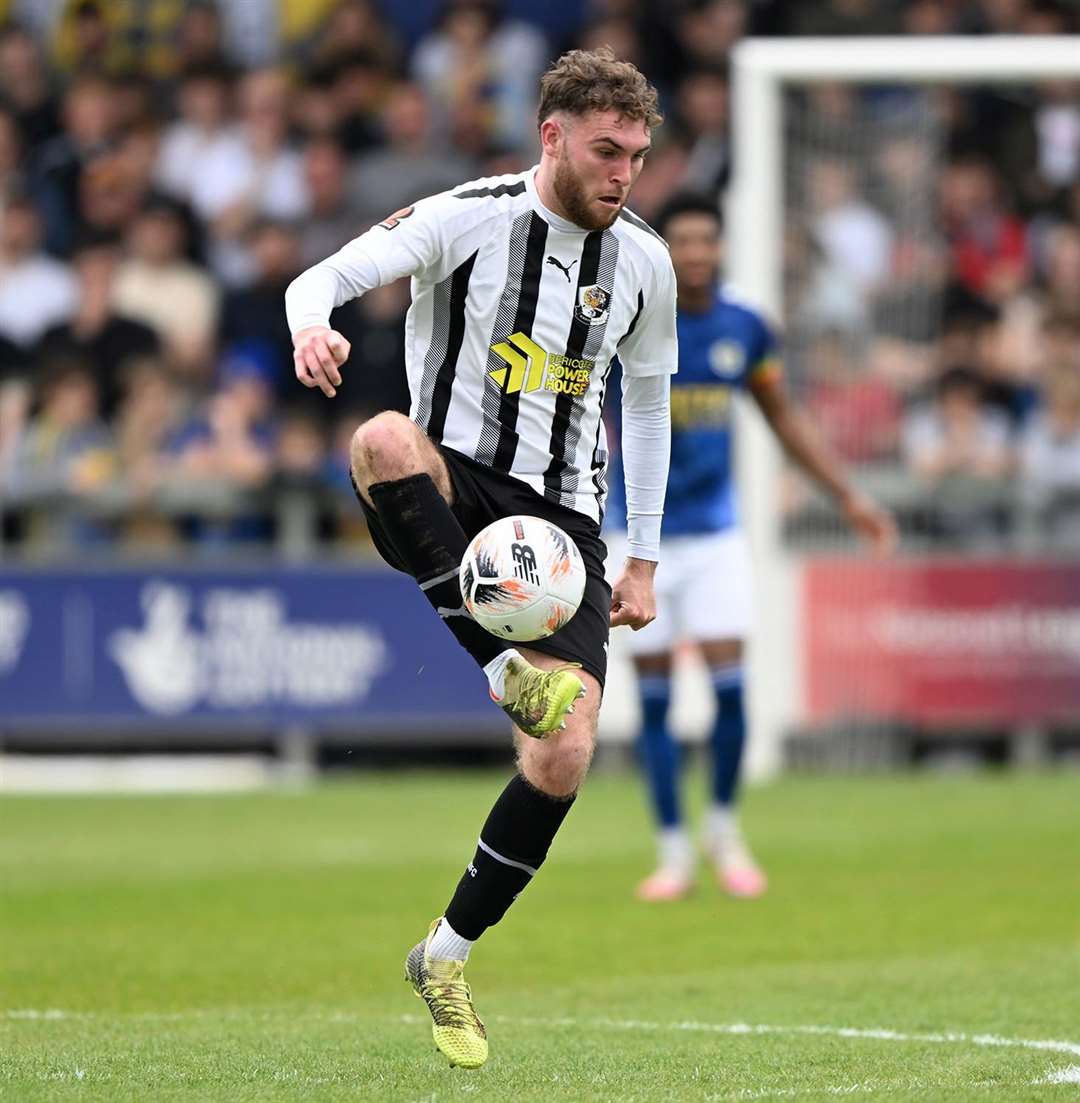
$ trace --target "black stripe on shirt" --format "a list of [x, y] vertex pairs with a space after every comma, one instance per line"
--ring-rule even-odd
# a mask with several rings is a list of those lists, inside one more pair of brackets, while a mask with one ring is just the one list
[[526, 184], [523, 179], [512, 184], [502, 184], [492, 188], [482, 188], [472, 189], [462, 192], [454, 193], [454, 197], [459, 199], [489, 197], [496, 198], [507, 196], [518, 196], [525, 192]]
[[[560, 392], [557, 396], [549, 444], [551, 459], [544, 475], [545, 498], [556, 502], [560, 501], [562, 478], [568, 466], [566, 459], [566, 445], [572, 411], [575, 399], [572, 395]], [[581, 291], [597, 282], [604, 231], [592, 231], [586, 237], [582, 252], [578, 283], [575, 295], [575, 304], [579, 303]], [[567, 341], [566, 354], [569, 361], [582, 358], [590, 329], [588, 322], [581, 319], [575, 308]]]
[[[542, 274], [548, 226], [545, 220], [533, 211], [525, 246], [525, 255], [521, 278], [521, 284], [511, 333], [523, 333], [531, 337]], [[498, 419], [498, 439], [492, 463], [493, 469], [503, 472], [510, 472], [516, 452], [519, 438], [516, 430], [521, 392], [507, 393], [504, 389], [500, 396]]]
[[471, 274], [478, 254], [478, 249], [460, 265], [452, 274], [450, 289], [445, 352], [437, 371], [431, 403], [431, 414], [426, 427], [427, 434], [436, 442], [442, 441], [458, 360], [463, 342], [465, 330], [466, 301]]
[[639, 288], [637, 309], [625, 334], [618, 340], [617, 347], [618, 347], [629, 338], [634, 331], [641, 315], [643, 311], [644, 304], [643, 291]]

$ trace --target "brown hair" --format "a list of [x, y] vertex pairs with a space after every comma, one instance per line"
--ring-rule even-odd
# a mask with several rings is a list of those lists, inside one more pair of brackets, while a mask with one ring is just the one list
[[541, 78], [538, 126], [555, 113], [560, 111], [579, 116], [592, 111], [615, 111], [627, 118], [644, 121], [649, 130], [659, 126], [664, 119], [658, 108], [658, 93], [638, 68], [630, 62], [618, 59], [609, 46], [603, 46], [593, 51], [573, 50], [562, 55]]

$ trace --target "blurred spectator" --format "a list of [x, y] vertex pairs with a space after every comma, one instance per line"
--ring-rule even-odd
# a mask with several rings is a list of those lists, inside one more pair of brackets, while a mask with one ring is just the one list
[[729, 133], [729, 99], [727, 78], [724, 70], [715, 67], [699, 69], [688, 74], [678, 86], [678, 116], [688, 133], [688, 160], [680, 186], [718, 197], [727, 182], [730, 171], [731, 152]]
[[125, 32], [133, 29], [120, 26], [126, 15], [135, 15], [134, 10], [126, 6], [110, 5], [108, 9], [96, 0], [66, 0], [54, 8], [54, 24], [52, 32], [54, 64], [63, 72], [111, 74], [119, 73], [132, 64], [131, 44], [125, 41]]
[[1034, 416], [1022, 435], [1020, 446], [1021, 469], [1034, 488], [1040, 491], [1069, 490], [1080, 493], [1080, 376], [1071, 365], [1049, 371], [1046, 379], [1043, 406]]
[[386, 100], [390, 92], [390, 80], [384, 65], [368, 51], [360, 51], [343, 58], [333, 69], [333, 95], [338, 117], [338, 134], [348, 154], [361, 153], [377, 146], [383, 142], [382, 118]]
[[76, 238], [80, 233], [91, 232], [120, 236], [140, 209], [149, 191], [156, 139], [153, 132], [130, 132], [114, 150], [95, 157], [87, 163], [79, 178]]
[[220, 14], [214, 0], [191, 0], [184, 5], [175, 33], [175, 63], [174, 72], [184, 73], [196, 68], [227, 68], [227, 57]]
[[114, 312], [114, 295], [119, 254], [117, 241], [107, 237], [90, 237], [80, 243], [73, 254], [72, 265], [78, 280], [78, 303], [70, 321], [50, 328], [42, 337], [41, 354], [46, 359], [65, 358], [79, 360], [92, 373], [103, 414], [111, 417], [119, 397], [120, 381], [129, 359], [158, 353], [159, 341], [153, 330], [140, 322]]
[[321, 479], [326, 461], [326, 447], [321, 424], [307, 412], [293, 411], [284, 416], [278, 429], [276, 445], [276, 462], [279, 474], [287, 482], [305, 484]]
[[264, 220], [255, 224], [249, 232], [248, 241], [254, 263], [254, 277], [249, 286], [228, 292], [223, 303], [221, 319], [221, 338], [226, 354], [244, 349], [244, 356], [260, 363], [266, 379], [283, 398], [295, 397], [296, 386], [292, 368], [292, 340], [282, 305], [286, 287], [300, 270], [299, 243], [296, 233], [286, 224]]
[[[172, 438], [169, 445], [176, 474], [182, 476], [189, 489], [200, 484], [237, 495], [263, 488], [272, 474], [276, 435], [273, 423], [273, 388], [263, 366], [253, 359], [237, 356], [225, 360], [220, 388], [211, 396], [204, 410], [190, 419]], [[203, 545], [231, 544], [267, 538], [270, 523], [259, 509], [238, 499], [228, 517], [214, 522], [205, 517], [192, 517], [186, 525], [187, 535]]]
[[715, 66], [726, 63], [732, 48], [745, 31], [748, 5], [745, 0], [690, 0], [677, 17], [677, 37], [685, 58], [693, 65]]
[[882, 286], [889, 272], [891, 259], [892, 237], [889, 225], [881, 214], [862, 198], [857, 190], [854, 168], [848, 163], [838, 159], [821, 159], [810, 165], [809, 186], [813, 230], [823, 249], [828, 262], [866, 294], [871, 294]]
[[951, 249], [953, 271], [961, 283], [973, 292], [999, 302], [1018, 290], [1028, 273], [1028, 257], [1023, 224], [1005, 210], [991, 166], [981, 156], [972, 155], [955, 159], [944, 168], [941, 186], [942, 218]]
[[475, 167], [455, 153], [439, 149], [433, 145], [428, 102], [418, 85], [405, 83], [397, 86], [386, 106], [384, 121], [387, 146], [359, 157], [351, 189], [351, 200], [362, 222], [370, 224], [424, 197], [456, 186], [474, 175]]
[[212, 238], [211, 259], [219, 275], [229, 284], [242, 284], [253, 277], [253, 259], [242, 247], [242, 239], [257, 218], [296, 219], [306, 214], [309, 202], [301, 155], [289, 144], [289, 82], [282, 69], [268, 68], [248, 72], [241, 80], [239, 95], [241, 108], [240, 141], [220, 144], [204, 161], [201, 175], [194, 179], [191, 199], [196, 212], [210, 224]]
[[0, 219], [0, 335], [23, 347], [33, 344], [47, 328], [69, 318], [74, 311], [77, 299], [76, 281], [69, 267], [50, 257], [41, 250], [42, 225], [37, 211], [27, 194], [9, 194]]
[[241, 139], [232, 125], [230, 106], [232, 80], [230, 72], [222, 66], [211, 63], [193, 66], [186, 70], [180, 80], [177, 97], [179, 118], [166, 128], [160, 144], [155, 172], [156, 183], [168, 194], [187, 203], [192, 200], [196, 182], [205, 176], [207, 165], [220, 158], [238, 155]]
[[462, 112], [478, 111], [484, 119], [490, 146], [509, 148], [535, 145], [532, 139], [539, 78], [548, 60], [548, 49], [542, 33], [525, 23], [505, 17], [500, 0], [445, 0], [437, 29], [420, 40], [412, 60], [412, 73], [436, 111], [436, 127], [445, 131]]
[[0, 104], [12, 112], [27, 150], [32, 151], [59, 132], [60, 124], [58, 107], [40, 48], [34, 37], [16, 25], [10, 24], [0, 28]]
[[1072, 310], [1050, 311], [1043, 316], [1039, 338], [1040, 352], [1039, 357], [1040, 363], [1048, 365], [1067, 365], [1080, 376], [1080, 303], [1074, 303]]
[[1044, 299], [1045, 309], [1050, 313], [1075, 311], [1080, 305], [1080, 227], [1070, 224], [1061, 224], [1048, 235], [1047, 244]]
[[931, 482], [958, 476], [985, 480], [997, 478], [1010, 469], [1009, 428], [1006, 419], [986, 405], [982, 380], [969, 368], [957, 366], [943, 372], [937, 384], [935, 398], [931, 404], [917, 407], [906, 417], [903, 432], [903, 446], [908, 465], [919, 476]]
[[144, 550], [149, 546], [168, 547], [176, 541], [178, 534], [172, 521], [154, 509], [155, 494], [171, 481], [184, 476], [176, 472], [168, 450], [169, 443], [183, 421], [185, 410], [184, 395], [172, 377], [154, 359], [132, 361], [125, 372], [123, 396], [116, 418], [115, 444], [118, 473], [130, 504], [122, 526], [122, 538]]
[[596, 19], [585, 26], [576, 38], [575, 43], [576, 48], [591, 51], [607, 45], [619, 59], [630, 61], [642, 67], [645, 48], [636, 21], [627, 15], [610, 14]]
[[1008, 531], [1010, 518], [1005, 477], [1012, 472], [1014, 462], [1007, 418], [984, 402], [982, 383], [977, 374], [967, 367], [951, 367], [939, 378], [933, 403], [915, 408], [906, 418], [902, 432], [902, 445], [908, 468], [926, 483], [929, 493], [920, 511], [925, 534], [936, 540], [966, 547], [997, 543]]
[[316, 64], [335, 64], [363, 52], [379, 58], [388, 71], [398, 71], [402, 57], [400, 45], [393, 31], [381, 15], [378, 5], [371, 0], [339, 0], [309, 48], [310, 60]]
[[810, 381], [806, 395], [806, 407], [816, 424], [843, 459], [855, 463], [873, 462], [894, 459], [896, 455], [902, 410], [899, 396], [891, 385], [873, 370], [873, 362], [859, 355], [850, 336], [840, 331], [829, 331], [816, 338], [809, 349], [807, 371]]
[[120, 265], [112, 292], [112, 302], [117, 311], [150, 327], [162, 343], [167, 359], [178, 371], [192, 379], [200, 378], [209, 367], [218, 323], [219, 290], [206, 272], [186, 259], [186, 225], [177, 206], [164, 198], [146, 204], [130, 224], [127, 240], [128, 256]]
[[282, 0], [236, 0], [218, 4], [223, 35], [229, 57], [245, 67], [254, 68], [271, 65], [275, 62], [279, 51], [281, 29], [279, 17]]
[[62, 255], [70, 249], [79, 225], [82, 176], [92, 162], [110, 151], [116, 128], [116, 101], [111, 83], [102, 75], [87, 74], [75, 78], [68, 87], [63, 100], [63, 131], [42, 146], [32, 168], [36, 191], [46, 219], [46, 241], [50, 250]]
[[325, 258], [335, 252], [358, 234], [362, 228], [360, 221], [347, 201], [346, 184], [348, 161], [341, 145], [331, 137], [324, 137], [310, 142], [304, 153], [305, 176], [311, 203], [310, 213], [300, 226], [300, 266], [305, 268]]
[[[17, 444], [7, 478], [6, 492], [15, 500], [39, 501], [55, 497], [80, 496], [99, 490], [112, 478], [115, 468], [112, 436], [100, 417], [96, 386], [91, 372], [77, 360], [59, 360], [46, 365], [41, 386], [41, 410], [25, 428]], [[61, 539], [74, 547], [97, 542], [106, 535], [103, 527], [75, 516], [64, 522], [59, 515], [50, 516], [44, 511], [36, 516], [31, 528], [31, 540], [35, 530], [62, 525]]]

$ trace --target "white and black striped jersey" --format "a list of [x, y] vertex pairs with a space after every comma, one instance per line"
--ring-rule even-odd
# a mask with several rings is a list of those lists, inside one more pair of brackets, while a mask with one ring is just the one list
[[292, 332], [314, 325], [327, 325], [331, 307], [409, 273], [412, 278], [412, 304], [406, 320], [406, 358], [411, 397], [411, 417], [433, 440], [525, 482], [544, 497], [599, 520], [603, 509], [607, 452], [601, 409], [611, 361], [618, 353], [626, 377], [669, 374], [677, 369], [674, 275], [665, 242], [643, 221], [624, 209], [610, 230], [588, 232], [551, 213], [539, 201], [531, 169], [522, 174], [482, 179], [422, 200], [382, 222], [294, 281], [286, 300]]

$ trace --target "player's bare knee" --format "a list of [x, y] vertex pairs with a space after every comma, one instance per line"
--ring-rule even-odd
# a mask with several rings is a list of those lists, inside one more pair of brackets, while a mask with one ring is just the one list
[[406, 477], [422, 469], [417, 437], [418, 431], [414, 423], [399, 413], [388, 411], [374, 417], [360, 425], [353, 435], [350, 446], [350, 458], [353, 475], [359, 485], [366, 487], [372, 483]]
[[584, 781], [592, 757], [595, 741], [594, 730], [591, 725], [580, 724], [552, 734], [542, 742], [523, 736], [519, 752], [519, 771], [534, 787], [554, 798], [570, 798]]

